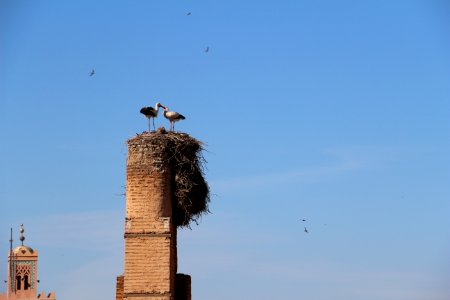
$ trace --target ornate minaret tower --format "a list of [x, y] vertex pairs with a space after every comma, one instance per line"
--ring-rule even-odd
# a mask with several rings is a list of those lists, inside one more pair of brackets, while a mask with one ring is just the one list
[[11, 232], [11, 239], [10, 241], [11, 245], [8, 257], [8, 270], [7, 291], [7, 295], [0, 295], [0, 300], [8, 299], [13, 300], [33, 300], [38, 299], [55, 300], [55, 294], [52, 292], [46, 295], [43, 293], [37, 296], [37, 287], [38, 283], [37, 274], [38, 269], [37, 265], [38, 261], [38, 251], [24, 245], [25, 236], [24, 235], [24, 228], [22, 224], [20, 229], [21, 237], [20, 235], [21, 245], [13, 249], [12, 248], [12, 229]]
[[20, 230], [21, 235], [20, 238], [21, 242], [21, 246], [15, 248], [10, 254], [8, 258], [8, 265], [10, 266], [8, 274], [8, 295], [9, 299], [15, 298], [29, 298], [36, 297], [37, 289], [37, 270], [38, 252], [23, 244], [25, 239], [24, 234], [24, 228], [22, 224]]

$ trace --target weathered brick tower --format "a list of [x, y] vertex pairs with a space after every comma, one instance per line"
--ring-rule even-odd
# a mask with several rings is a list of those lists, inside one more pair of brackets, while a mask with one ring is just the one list
[[176, 234], [177, 230], [173, 220], [172, 197], [173, 173], [168, 163], [170, 153], [163, 147], [156, 147], [149, 142], [150, 134], [143, 134], [128, 140], [128, 155], [126, 167], [126, 201], [124, 274], [117, 278], [116, 300], [190, 300], [190, 276], [177, 273], [177, 257]]

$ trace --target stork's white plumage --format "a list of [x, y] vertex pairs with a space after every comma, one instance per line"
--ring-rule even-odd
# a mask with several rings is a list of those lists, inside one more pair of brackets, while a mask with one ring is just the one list
[[174, 131], [174, 123], [178, 121], [186, 119], [185, 118], [185, 117], [177, 112], [171, 111], [170, 112], [168, 107], [164, 107], [164, 117], [168, 119], [170, 122], [170, 130], [173, 131]]
[[158, 102], [157, 101], [154, 108], [152, 107], [145, 107], [141, 108], [140, 112], [147, 118], [148, 118], [148, 121], [149, 133], [151, 129], [150, 126], [150, 119], [152, 119], [155, 130], [156, 130], [154, 119], [155, 118], [158, 116], [158, 112], [160, 107], [166, 108]]

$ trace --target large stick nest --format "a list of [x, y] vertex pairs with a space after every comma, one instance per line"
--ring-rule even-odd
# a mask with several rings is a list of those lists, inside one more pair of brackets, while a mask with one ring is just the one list
[[208, 205], [210, 201], [209, 187], [204, 177], [204, 165], [207, 163], [202, 154], [203, 147], [203, 143], [185, 133], [167, 132], [163, 128], [154, 133], [148, 133], [144, 132], [145, 140], [150, 146], [154, 154], [161, 153], [160, 161], [156, 164], [166, 165], [170, 166], [172, 173], [172, 183], [173, 201], [172, 205], [174, 226], [178, 227], [188, 227], [192, 221], [198, 224], [198, 219], [203, 215], [209, 213]]

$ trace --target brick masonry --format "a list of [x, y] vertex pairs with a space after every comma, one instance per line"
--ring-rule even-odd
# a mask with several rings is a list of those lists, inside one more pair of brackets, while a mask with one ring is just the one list
[[123, 292], [124, 276], [122, 275], [117, 277], [116, 286], [116, 300], [122, 300], [123, 298]]
[[[126, 198], [125, 241], [124, 275], [117, 278], [116, 293], [116, 300], [146, 300], [150, 299], [155, 300], [184, 300], [186, 292], [185, 283], [181, 289], [184, 294], [180, 293], [179, 297], [175, 297], [175, 291], [177, 264], [176, 229], [173, 225], [172, 218], [172, 173], [169, 165], [165, 163], [169, 155], [166, 149], [153, 148], [144, 134], [128, 140], [128, 154], [126, 170]], [[190, 276], [189, 278], [189, 300], [190, 300]]]

